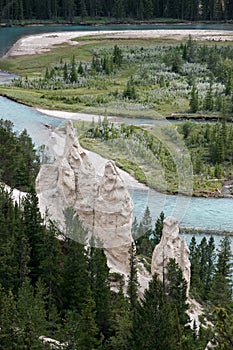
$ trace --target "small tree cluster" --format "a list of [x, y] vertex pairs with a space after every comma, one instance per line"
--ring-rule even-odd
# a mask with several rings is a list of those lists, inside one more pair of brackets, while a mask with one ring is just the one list
[[9, 121], [0, 119], [0, 181], [1, 181], [14, 188], [17, 188], [23, 191], [27, 191], [30, 187], [34, 187], [34, 183], [39, 169], [40, 162], [35, 150], [34, 145], [31, 139], [26, 130], [24, 130], [19, 134], [13, 131], [13, 124]]
[[149, 207], [147, 206], [142, 219], [139, 224], [135, 217], [132, 227], [132, 231], [135, 242], [137, 249], [137, 253], [150, 257], [152, 256], [152, 253], [155, 247], [160, 241], [162, 234], [164, 215], [163, 211], [158, 218], [155, 223], [154, 228], [153, 229], [151, 215]]

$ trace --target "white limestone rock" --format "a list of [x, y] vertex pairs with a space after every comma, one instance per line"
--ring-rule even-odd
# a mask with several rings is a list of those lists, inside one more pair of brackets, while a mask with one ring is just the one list
[[67, 129], [59, 130], [53, 133], [47, 147], [47, 155], [45, 154], [46, 163], [42, 165], [36, 181], [36, 190], [38, 195], [40, 208], [43, 214], [48, 211], [49, 216], [57, 222], [64, 230], [64, 209], [70, 207], [74, 209], [82, 221], [84, 226], [88, 229], [89, 235], [101, 241], [105, 250], [108, 260], [109, 267], [113, 270], [121, 271], [126, 274], [129, 269], [128, 253], [132, 240], [131, 229], [133, 205], [131, 198], [119, 173], [113, 161], [108, 161], [105, 165], [103, 177], [100, 179], [97, 178], [95, 169], [89, 160], [86, 153], [79, 143], [71, 122], [69, 122]]
[[164, 269], [165, 268], [170, 259], [174, 259], [178, 263], [182, 270], [183, 276], [187, 282], [187, 296], [189, 295], [190, 283], [190, 267], [189, 254], [190, 252], [186, 242], [186, 238], [185, 237], [181, 240], [179, 236], [179, 229], [178, 222], [173, 216], [169, 216], [164, 219], [163, 224], [163, 230], [161, 239], [159, 244], [155, 248], [153, 252], [151, 268], [152, 274], [157, 274], [162, 281], [163, 277]]
[[13, 201], [15, 201], [19, 206], [24, 197], [26, 197], [27, 193], [25, 192], [23, 192], [14, 188], [13, 190], [10, 186], [9, 186], [3, 183], [0, 183], [0, 186], [3, 186], [4, 190], [11, 194]]

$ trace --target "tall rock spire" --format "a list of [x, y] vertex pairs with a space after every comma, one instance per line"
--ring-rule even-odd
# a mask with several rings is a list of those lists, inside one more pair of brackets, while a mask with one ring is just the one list
[[58, 130], [52, 134], [51, 140], [48, 142], [46, 160], [45, 164], [42, 165], [36, 181], [36, 188], [39, 199], [39, 203], [42, 213], [48, 212], [49, 216], [54, 220], [64, 229], [65, 218], [64, 217], [64, 209], [72, 207], [84, 224], [83, 225], [88, 229], [88, 234], [103, 245], [107, 256], [109, 265], [114, 272], [115, 267], [122, 272], [127, 273], [129, 268], [129, 249], [132, 242], [131, 228], [133, 205], [130, 195], [113, 161], [106, 161], [102, 178], [98, 179], [96, 175], [96, 171], [90, 161], [86, 152], [80, 145], [74, 129], [72, 123], [69, 121], [67, 128]]
[[164, 280], [164, 274], [166, 266], [170, 259], [174, 259], [179, 265], [183, 273], [183, 276], [187, 283], [187, 296], [189, 295], [190, 283], [190, 267], [189, 254], [190, 252], [186, 242], [185, 236], [181, 241], [179, 234], [179, 229], [178, 222], [173, 216], [169, 216], [164, 219], [163, 223], [163, 227], [162, 236], [159, 244], [155, 248], [153, 252], [151, 268], [152, 274], [157, 274], [162, 281]]

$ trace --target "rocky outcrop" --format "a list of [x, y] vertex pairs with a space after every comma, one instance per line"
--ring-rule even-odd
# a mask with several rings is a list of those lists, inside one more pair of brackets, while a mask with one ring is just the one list
[[[38, 195], [40, 208], [43, 214], [48, 211], [49, 216], [57, 222], [64, 231], [65, 225], [64, 209], [72, 207], [88, 230], [89, 237], [93, 236], [104, 248], [108, 259], [108, 263], [112, 270], [117, 272], [122, 271], [127, 274], [129, 268], [128, 255], [128, 251], [132, 241], [131, 230], [133, 204], [131, 198], [113, 161], [108, 161], [105, 166], [102, 178], [97, 178], [95, 169], [89, 160], [87, 155], [80, 145], [77, 137], [71, 123], [69, 123], [67, 128], [53, 132], [44, 154], [44, 163], [41, 168], [36, 181], [36, 190]], [[75, 239], [79, 240], [78, 234]]]
[[178, 222], [173, 216], [169, 216], [164, 219], [163, 224], [163, 230], [161, 239], [159, 244], [155, 247], [152, 258], [152, 263], [151, 268], [152, 274], [157, 274], [161, 280], [163, 280], [164, 270], [166, 266], [170, 259], [175, 259], [181, 268], [183, 273], [183, 276], [187, 282], [187, 296], [189, 295], [190, 281], [190, 273], [189, 249], [187, 245], [185, 237], [181, 240], [179, 236], [179, 229]]

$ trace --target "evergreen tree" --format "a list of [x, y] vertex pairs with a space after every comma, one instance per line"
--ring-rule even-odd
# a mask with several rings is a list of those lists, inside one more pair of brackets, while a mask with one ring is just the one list
[[111, 58], [107, 55], [105, 55], [103, 61], [103, 65], [102, 63], [103, 70], [105, 73], [105, 74], [109, 75], [112, 71], [112, 63]]
[[84, 70], [81, 62], [80, 61], [78, 68], [77, 72], [79, 73], [77, 74], [83, 75], [84, 74]]
[[144, 297], [141, 303], [137, 305], [136, 309], [133, 316], [132, 327], [132, 333], [128, 348], [135, 350], [142, 350], [140, 349], [149, 350], [153, 349], [156, 350], [173, 350], [180, 349], [180, 345], [181, 331], [176, 310], [169, 301], [164, 292], [162, 283], [158, 279], [156, 275], [155, 275], [149, 285], [149, 289], [145, 291]]
[[233, 336], [232, 338], [233, 330], [233, 312], [228, 313], [225, 308], [221, 307], [216, 307], [214, 310], [214, 318], [215, 316], [214, 324], [215, 322], [214, 331], [214, 341], [212, 340], [211, 342], [213, 345], [215, 349], [219, 350], [223, 349], [224, 350], [231, 350], [233, 346]]
[[78, 79], [77, 71], [76, 67], [76, 63], [74, 55], [72, 58], [71, 65], [70, 81], [72, 83], [76, 83]]
[[145, 235], [151, 234], [152, 226], [152, 220], [150, 210], [148, 206], [147, 206], [144, 213], [142, 220], [141, 220], [143, 228], [143, 235], [147, 234]]
[[91, 241], [91, 246], [89, 250], [89, 269], [90, 286], [93, 298], [95, 302], [96, 312], [96, 322], [99, 330], [106, 339], [111, 335], [111, 294], [109, 282], [109, 269], [107, 265], [107, 259], [105, 254], [103, 248], [97, 248], [93, 247], [93, 241]]
[[130, 309], [133, 310], [134, 310], [138, 302], [138, 288], [139, 286], [137, 272], [136, 252], [136, 251], [134, 243], [132, 243], [129, 252], [129, 256], [130, 254], [129, 260], [130, 268], [130, 272], [128, 280], [127, 294], [128, 294], [130, 305]]
[[113, 336], [109, 340], [107, 348], [109, 347], [114, 350], [128, 350], [128, 344], [130, 337], [131, 333], [132, 321], [132, 312], [130, 311], [130, 307], [128, 299], [124, 295], [123, 289], [121, 284], [119, 292], [112, 295], [112, 322]]
[[85, 0], [80, 0], [80, 6], [79, 4], [80, 8], [80, 15], [83, 22], [84, 16], [85, 18], [88, 14], [87, 13], [86, 4]]
[[211, 79], [209, 86], [209, 88], [207, 92], [206, 96], [204, 100], [204, 109], [210, 111], [212, 111], [214, 108], [214, 104], [213, 91], [212, 84], [213, 86], [213, 82]]
[[232, 72], [228, 72], [227, 76], [227, 80], [225, 88], [225, 94], [229, 96], [231, 96], [233, 89], [232, 73], [233, 74]]
[[136, 93], [135, 84], [132, 77], [127, 81], [127, 83], [126, 87], [123, 92], [123, 96], [124, 98], [128, 98], [130, 100], [135, 100], [137, 96]]
[[[77, 329], [77, 333], [78, 337], [77, 346], [78, 349], [83, 350], [98, 349], [101, 341], [98, 339], [99, 331], [96, 321], [96, 307], [94, 299], [90, 290], [88, 288], [87, 294], [86, 301], [85, 305], [82, 310], [80, 316]], [[104, 321], [103, 319], [102, 322]]]
[[22, 349], [43, 349], [45, 348], [39, 338], [42, 335], [46, 335], [47, 325], [45, 303], [44, 297], [45, 291], [43, 284], [39, 280], [35, 291], [28, 278], [19, 289], [17, 304], [17, 311], [19, 323], [18, 324], [20, 337], [20, 341], [23, 345]]
[[153, 232], [154, 238], [153, 237], [154, 245], [155, 246], [160, 242], [162, 234], [163, 226], [164, 216], [165, 218], [163, 211], [160, 214], [160, 215], [156, 221], [155, 225], [154, 234]]
[[63, 68], [63, 79], [66, 84], [68, 81], [68, 69], [66, 61]]
[[88, 264], [88, 259], [87, 252], [84, 245], [86, 242], [87, 230], [83, 228], [82, 223], [78, 216], [74, 214], [74, 210], [70, 208], [66, 208], [64, 212], [66, 232], [65, 233], [65, 239], [63, 246], [65, 253], [63, 264], [61, 289], [62, 293], [63, 310], [74, 310], [78, 313], [81, 311], [86, 299], [86, 294], [89, 287]]
[[190, 111], [191, 113], [195, 113], [197, 112], [199, 108], [198, 91], [195, 85], [193, 85], [191, 90], [190, 97], [190, 103], [189, 101]]
[[68, 239], [65, 243], [66, 255], [64, 259], [63, 280], [61, 286], [63, 306], [63, 310], [74, 310], [79, 313], [82, 309], [86, 299], [87, 290], [89, 286], [88, 273], [88, 261], [86, 252], [85, 247], [81, 244], [75, 241]]
[[166, 267], [166, 271], [165, 276], [166, 280], [165, 287], [166, 292], [170, 299], [175, 305], [178, 313], [180, 324], [185, 325], [186, 325], [188, 321], [188, 317], [186, 313], [188, 309], [187, 298], [187, 283], [185, 279], [183, 277], [182, 271], [180, 267], [176, 262], [175, 259], [170, 259]]
[[33, 144], [31, 137], [30, 137], [27, 132], [25, 128], [18, 136], [18, 147], [20, 151], [20, 156], [23, 160], [19, 166], [16, 173], [16, 178], [15, 187], [20, 189], [27, 192], [30, 187], [34, 188], [35, 179], [38, 173], [39, 169], [40, 162]]
[[193, 291], [197, 291], [197, 293], [200, 289], [201, 282], [200, 281], [200, 256], [195, 236], [192, 236], [192, 238], [189, 247], [190, 253], [189, 260], [190, 258], [191, 268], [191, 277], [190, 284]]
[[45, 77], [45, 80], [49, 81], [50, 77], [50, 73], [48, 67], [46, 67], [45, 75], [44, 79]]
[[17, 323], [17, 319], [16, 304], [15, 299], [11, 291], [7, 292], [0, 286], [0, 350], [7, 350], [5, 349], [13, 350], [17, 350], [19, 344], [18, 337], [17, 333], [20, 331], [16, 329], [18, 325]]
[[114, 46], [113, 55], [113, 62], [116, 66], [120, 67], [122, 63], [123, 57], [122, 51], [121, 48], [120, 48], [116, 45]]
[[47, 292], [47, 304], [48, 314], [53, 311], [56, 304], [59, 308], [61, 301], [61, 294], [60, 290], [62, 282], [62, 262], [63, 258], [62, 247], [61, 243], [58, 237], [60, 233], [56, 226], [53, 222], [49, 221], [46, 229], [42, 238], [41, 253], [41, 259], [39, 267], [40, 271], [40, 278], [45, 285]]
[[67, 349], [72, 350], [80, 349], [81, 350], [100, 349], [100, 342], [98, 338], [99, 331], [95, 319], [96, 315], [95, 302], [92, 296], [90, 289], [88, 288], [85, 302], [82, 309], [80, 313], [78, 313], [74, 310], [69, 310], [66, 314], [63, 333], [63, 343], [67, 344]]
[[141, 220], [137, 230], [137, 237], [135, 243], [137, 248], [137, 252], [140, 254], [147, 255], [145, 256], [151, 257], [153, 249], [154, 249], [155, 245], [155, 238], [154, 233], [152, 229], [152, 220], [150, 210], [148, 206], [147, 206], [144, 213], [142, 220]]
[[190, 249], [191, 274], [191, 284], [192, 290], [195, 294], [198, 293], [197, 297], [199, 297], [203, 300], [208, 300], [210, 291], [212, 287], [212, 282], [215, 269], [215, 263], [214, 265], [215, 257], [215, 246], [213, 237], [211, 236], [208, 242], [204, 236], [199, 245], [196, 244], [196, 240], [194, 236], [193, 236], [189, 247]]
[[17, 211], [13, 203], [13, 198], [12, 200], [11, 194], [6, 191], [3, 186], [0, 186], [0, 283], [7, 292], [10, 289], [16, 292], [18, 285], [18, 280], [19, 258], [19, 250], [17, 238], [18, 237], [19, 219], [17, 216]]
[[143, 17], [146, 19], [151, 19], [153, 16], [153, 4], [152, 0], [145, 0], [144, 3], [144, 8]]
[[212, 288], [210, 292], [210, 298], [214, 304], [214, 305], [218, 306], [218, 305], [222, 306], [227, 309], [231, 308], [233, 307], [232, 294], [232, 255], [229, 236], [225, 236], [220, 242], [217, 257], [216, 270], [214, 275], [213, 280]]
[[206, 275], [204, 281], [203, 279], [204, 289], [203, 299], [206, 300], [209, 298], [209, 295], [212, 285], [213, 276], [215, 271], [215, 263], [214, 265], [215, 257], [215, 244], [213, 236], [212, 235], [209, 239], [206, 251]]
[[43, 258], [43, 237], [45, 233], [45, 226], [41, 217], [38, 205], [38, 199], [36, 194], [34, 190], [33, 190], [24, 197], [22, 203], [23, 211], [23, 215], [22, 219], [23, 223], [24, 233], [29, 245], [30, 253], [30, 259], [28, 263], [29, 275], [31, 280], [34, 287], [40, 275], [40, 265]]

